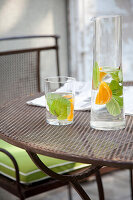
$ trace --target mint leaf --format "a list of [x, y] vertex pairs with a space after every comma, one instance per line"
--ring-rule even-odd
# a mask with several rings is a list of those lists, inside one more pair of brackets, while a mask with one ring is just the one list
[[122, 71], [121, 69], [118, 73], [119, 81], [122, 82], [123, 82], [123, 76]]
[[67, 119], [67, 118], [70, 113], [71, 108], [71, 104], [69, 100], [63, 97], [61, 97], [53, 101], [52, 106], [52, 108], [58, 117], [57, 116], [58, 120], [62, 120]]
[[61, 96], [57, 94], [53, 93], [48, 93], [46, 96], [46, 98], [47, 104], [49, 108], [49, 112], [54, 115], [57, 116], [55, 112], [52, 108], [52, 104], [54, 100], [60, 98]]
[[118, 82], [122, 82], [123, 80], [123, 76], [121, 68], [120, 70], [113, 72], [110, 73], [110, 74], [114, 80]]
[[115, 81], [119, 82], [119, 76], [118, 75], [119, 71], [115, 71], [115, 72], [110, 73], [112, 77]]
[[106, 107], [108, 111], [112, 116], [116, 116], [120, 114], [121, 112], [121, 110], [119, 104], [114, 98], [113, 96], [112, 98], [109, 102], [109, 103], [106, 104]]
[[48, 94], [46, 97], [48, 108], [49, 106], [49, 112], [58, 118], [58, 120], [62, 120], [67, 119], [68, 115], [70, 114], [71, 108], [71, 104], [69, 100], [57, 94]]
[[123, 93], [123, 86], [119, 85], [119, 82], [115, 81], [117, 80], [112, 80], [110, 84], [109, 85], [110, 88], [112, 92], [112, 95], [119, 96], [121, 96]]
[[121, 109], [123, 108], [123, 97], [115, 96], [113, 96], [116, 101], [118, 102]]
[[96, 89], [97, 89], [99, 83], [99, 79], [100, 75], [98, 63], [96, 62], [95, 61], [95, 66], [93, 68], [93, 88]]

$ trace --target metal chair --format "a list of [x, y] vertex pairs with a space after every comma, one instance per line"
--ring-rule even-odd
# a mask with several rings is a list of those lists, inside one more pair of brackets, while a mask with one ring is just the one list
[[[39, 35], [35, 36], [12, 37], [6, 38], [0, 38], [0, 42], [4, 43], [10, 41], [25, 41], [29, 40], [42, 39], [40, 40], [49, 39], [54, 39], [54, 45], [43, 45], [43, 46], [18, 49], [17, 50], [15, 45], [15, 50], [11, 50], [5, 51], [0, 52], [0, 106], [2, 106], [15, 98], [17, 98], [26, 95], [31, 95], [41, 91], [40, 70], [41, 58], [43, 52], [50, 52], [54, 51], [56, 69], [56, 75], [60, 75], [58, 45], [58, 41], [59, 37], [55, 35]], [[5, 149], [0, 148], [0, 151], [7, 155], [12, 161], [14, 165], [16, 176], [16, 181], [12, 180], [1, 174], [0, 175], [0, 187], [1, 187], [20, 198], [20, 199], [24, 199], [34, 195], [40, 194], [40, 193], [66, 185], [68, 185], [69, 193], [69, 199], [72, 200], [70, 187], [67, 182], [63, 181], [55, 180], [49, 177], [47, 180], [39, 181], [35, 183], [28, 186], [20, 183], [20, 179], [19, 170], [17, 162], [11, 154]], [[104, 196], [103, 191], [100, 175], [98, 170], [96, 173], [96, 178], [98, 186], [100, 200], [104, 200]], [[23, 42], [21, 43], [23, 47]]]

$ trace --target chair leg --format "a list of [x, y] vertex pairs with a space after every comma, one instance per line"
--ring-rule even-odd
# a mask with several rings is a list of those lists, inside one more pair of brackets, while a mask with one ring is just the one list
[[131, 200], [133, 200], [133, 173], [131, 168], [130, 171], [130, 182], [131, 194]]
[[82, 187], [77, 181], [76, 178], [72, 180], [71, 183], [72, 184], [74, 188], [77, 192], [81, 198], [83, 200], [91, 200], [87, 193], [85, 191]]
[[105, 199], [104, 196], [104, 191], [102, 182], [101, 177], [99, 170], [98, 170], [95, 175], [96, 175], [96, 180], [98, 188], [99, 198], [99, 200], [104, 200]]
[[0, 148], [0, 152], [2, 152], [8, 156], [12, 162], [14, 166], [16, 175], [16, 185], [20, 199], [20, 200], [24, 200], [25, 199], [21, 190], [20, 182], [19, 169], [18, 165], [15, 159], [12, 154], [5, 150], [6, 149]]
[[72, 192], [70, 183], [67, 185], [68, 189], [68, 196], [69, 200], [72, 200]]
[[20, 200], [25, 200], [25, 198], [24, 197], [20, 197]]

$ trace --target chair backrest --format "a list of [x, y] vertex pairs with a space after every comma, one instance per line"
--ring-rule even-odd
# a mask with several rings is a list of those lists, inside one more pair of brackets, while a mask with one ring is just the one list
[[33, 94], [39, 91], [40, 91], [40, 69], [41, 57], [41, 53], [45, 51], [49, 51], [54, 50], [55, 52], [55, 62], [56, 62], [54, 66], [56, 65], [56, 75], [60, 74], [59, 69], [59, 65], [58, 44], [58, 39], [59, 37], [55, 35], [45, 36], [47, 35], [42, 35], [40, 36], [30, 36], [16, 37], [4, 38], [0, 38], [0, 42], [14, 41], [30, 39], [36, 39], [53, 38], [54, 40], [54, 45], [44, 45], [40, 47], [31, 47], [5, 51], [0, 52], [0, 106], [15, 98], [25, 95], [28, 95]]

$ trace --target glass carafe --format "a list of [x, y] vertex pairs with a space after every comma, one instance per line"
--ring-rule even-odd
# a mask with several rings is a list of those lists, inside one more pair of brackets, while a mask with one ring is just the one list
[[95, 33], [94, 36], [94, 51], [93, 66], [92, 89], [91, 112], [91, 119], [90, 124], [92, 128], [103, 130], [114, 130], [121, 129], [125, 127], [125, 120], [123, 100], [123, 84], [122, 61], [122, 27], [121, 16], [101, 16], [93, 19]]

